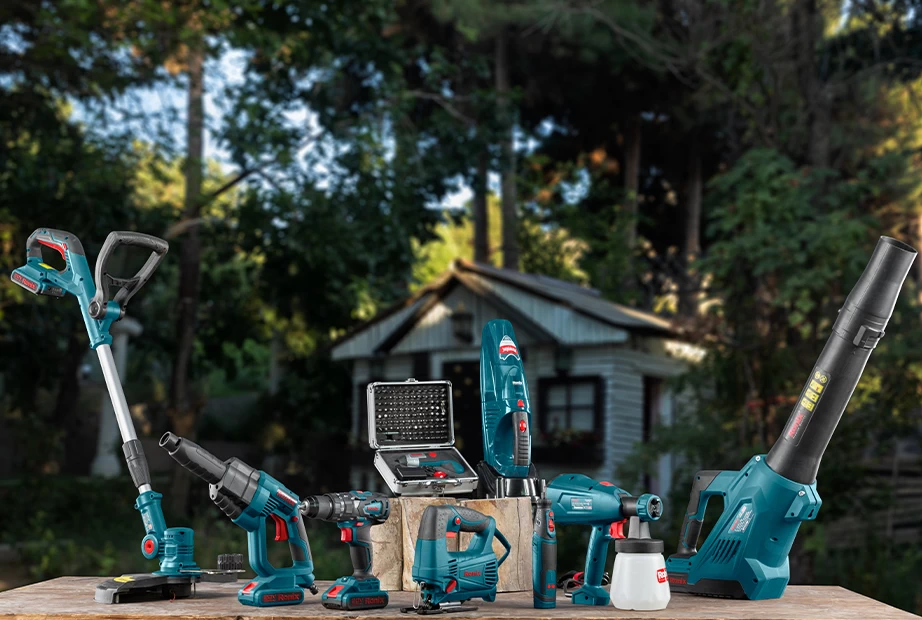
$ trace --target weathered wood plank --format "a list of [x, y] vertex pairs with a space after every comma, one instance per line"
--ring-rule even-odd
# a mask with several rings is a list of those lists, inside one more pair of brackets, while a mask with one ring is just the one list
[[[498, 592], [532, 591], [532, 563], [531, 546], [533, 526], [531, 499], [524, 498], [462, 500], [460, 504], [494, 518], [497, 524], [497, 530], [503, 533], [512, 547], [509, 556], [499, 568]], [[461, 533], [461, 547], [466, 549], [473, 535], [467, 533]], [[493, 547], [498, 559], [506, 551], [498, 541], [494, 540]]]
[[397, 498], [391, 498], [390, 503], [390, 514], [388, 519], [385, 523], [371, 527], [371, 534], [373, 554], [373, 571], [376, 577], [380, 580], [382, 588], [386, 590], [401, 590], [403, 575], [403, 541], [402, 506]]
[[[415, 617], [401, 614], [400, 607], [410, 605], [414, 596], [411, 592], [392, 592], [390, 606], [384, 609], [356, 613], [327, 611], [320, 605], [320, 596], [309, 596], [303, 605], [269, 608], [242, 607], [236, 600], [236, 590], [243, 584], [203, 584], [194, 599], [112, 606], [96, 604], [92, 596], [99, 577], [64, 577], [0, 593], [0, 617], [21, 620], [49, 620], [59, 618], [70, 620], [135, 620], [166, 617], [177, 620], [200, 618], [215, 620], [247, 620], [251, 618], [286, 620], [305, 620], [342, 617], [409, 619]], [[831, 620], [910, 620], [918, 617], [838, 587], [791, 586], [782, 599], [773, 601], [735, 601], [679, 595], [674, 596], [667, 609], [659, 612], [623, 612], [610, 606], [600, 607], [575, 606], [561, 597], [555, 610], [533, 610], [530, 592], [501, 594], [494, 603], [481, 603], [477, 612], [457, 614], [458, 618], [469, 617], [489, 619], [532, 618], [540, 620], [558, 618], [665, 620], [802, 620], [816, 618]], [[322, 590], [329, 584], [318, 584]]]

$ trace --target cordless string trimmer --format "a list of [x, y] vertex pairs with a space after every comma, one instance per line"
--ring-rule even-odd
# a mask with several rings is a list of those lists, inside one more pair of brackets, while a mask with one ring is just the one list
[[[92, 349], [97, 353], [123, 443], [122, 447], [131, 477], [139, 495], [134, 506], [141, 514], [146, 533], [141, 542], [141, 552], [146, 559], [158, 559], [161, 569], [150, 574], [124, 575], [97, 585], [96, 598], [97, 602], [110, 603], [136, 602], [142, 600], [191, 597], [194, 583], [201, 578], [202, 572], [193, 559], [194, 536], [191, 528], [167, 528], [161, 505], [162, 494], [153, 491], [147, 461], [133, 424], [111, 350], [112, 337], [109, 330], [112, 324], [124, 316], [128, 302], [147, 281], [168, 252], [168, 242], [149, 235], [133, 232], [113, 232], [109, 234], [97, 258], [94, 281], [82, 244], [72, 233], [49, 228], [39, 228], [30, 235], [26, 247], [27, 264], [12, 271], [11, 280], [34, 294], [63, 298], [68, 292], [77, 298]], [[150, 256], [135, 276], [125, 279], [113, 277], [108, 270], [108, 261], [119, 246], [132, 246], [152, 251]], [[42, 261], [42, 245], [58, 252], [64, 260], [65, 268], [59, 271]]]
[[[903, 283], [917, 252], [910, 245], [882, 236], [861, 278], [847, 297], [824, 348], [812, 370], [782, 434], [767, 455], [756, 455], [739, 471], [700, 471], [696, 474], [676, 553], [666, 561], [671, 591], [713, 596], [759, 600], [781, 597], [789, 580], [788, 556], [801, 522], [815, 519], [821, 504], [815, 483], [822, 456], [860, 378], [871, 353], [884, 334]], [[696, 549], [708, 501], [713, 497], [723, 501], [723, 511], [700, 550]]]

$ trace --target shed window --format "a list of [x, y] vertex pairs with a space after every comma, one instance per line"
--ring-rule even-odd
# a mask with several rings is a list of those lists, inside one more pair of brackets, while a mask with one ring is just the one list
[[600, 429], [602, 403], [601, 392], [602, 383], [600, 377], [558, 377], [540, 380], [538, 410], [540, 429], [545, 433], [553, 433], [568, 430], [587, 432], [594, 432]]

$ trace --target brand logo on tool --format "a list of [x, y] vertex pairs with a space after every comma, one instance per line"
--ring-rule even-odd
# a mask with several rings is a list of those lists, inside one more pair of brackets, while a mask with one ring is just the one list
[[477, 577], [481, 576], [481, 572], [479, 571], [465, 571], [464, 574], [465, 577]]
[[656, 575], [658, 583], [666, 583], [667, 579], [667, 573], [665, 568], [660, 568], [662, 569], [658, 569]]
[[501, 360], [504, 360], [513, 355], [516, 359], [520, 359], [519, 353], [515, 342], [507, 335], [501, 339], [499, 346], [499, 356]]
[[687, 585], [687, 578], [688, 580], [687, 574], [668, 574], [668, 580], [670, 584], [679, 585]]
[[285, 502], [292, 506], [296, 505], [297, 501], [293, 498], [279, 489], [276, 491], [276, 495]]
[[12, 277], [13, 281], [35, 292], [38, 288], [38, 284], [26, 278], [20, 274], [13, 272]]
[[262, 598], [262, 602], [266, 603], [292, 601], [299, 601], [302, 599], [302, 595], [295, 593], [286, 593], [271, 594], [265, 594]]

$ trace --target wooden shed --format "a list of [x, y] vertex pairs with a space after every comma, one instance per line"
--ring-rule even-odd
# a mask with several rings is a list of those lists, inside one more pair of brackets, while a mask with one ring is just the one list
[[[357, 444], [367, 445], [366, 385], [374, 381], [448, 379], [452, 382], [457, 447], [473, 466], [482, 459], [479, 381], [480, 330], [487, 321], [501, 317], [513, 323], [523, 356], [533, 409], [533, 460], [545, 479], [562, 472], [580, 472], [611, 479], [617, 466], [658, 422], [669, 424], [683, 400], [672, 393], [668, 379], [682, 373], [699, 351], [681, 341], [670, 320], [604, 300], [598, 291], [554, 279], [458, 260], [441, 277], [404, 301], [357, 327], [334, 345], [333, 359], [351, 361], [354, 388], [352, 432]], [[358, 488], [382, 489], [369, 452], [367, 466], [362, 458], [353, 468], [353, 485]], [[671, 483], [672, 461], [667, 456], [649, 476], [650, 491], [667, 492]]]

